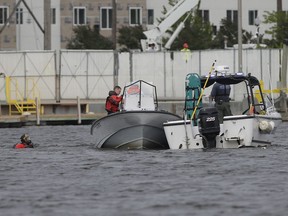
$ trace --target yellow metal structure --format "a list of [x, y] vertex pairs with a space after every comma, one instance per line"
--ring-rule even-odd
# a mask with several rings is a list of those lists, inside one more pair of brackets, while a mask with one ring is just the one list
[[[26, 112], [33, 114], [36, 114], [37, 109], [36, 102], [36, 97], [39, 101], [40, 99], [39, 91], [34, 80], [30, 78], [26, 80], [26, 98], [24, 98], [24, 96], [23, 91], [20, 90], [17, 79], [7, 76], [5, 77], [6, 89], [6, 99], [9, 106], [9, 115], [16, 114], [21, 114], [21, 115]], [[28, 87], [33, 86], [30, 88]], [[40, 100], [39, 103], [37, 104], [40, 104]]]
[[[283, 91], [287, 93], [288, 93], [288, 89], [277, 89], [265, 90], [264, 87], [264, 81], [262, 80], [260, 80], [260, 87], [261, 89], [263, 94], [280, 94], [281, 91]], [[260, 90], [256, 90], [255, 92], [255, 96], [259, 103], [262, 103], [262, 99], [260, 94]]]

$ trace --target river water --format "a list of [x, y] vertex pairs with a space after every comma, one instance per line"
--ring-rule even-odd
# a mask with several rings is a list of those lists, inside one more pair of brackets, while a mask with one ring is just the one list
[[[287, 215], [288, 207], [288, 156], [287, 129], [288, 123], [283, 123], [274, 135], [274, 141], [272, 146], [265, 149], [261, 148], [256, 148], [225, 150], [221, 149], [205, 151], [168, 150], [154, 151], [128, 151], [98, 150], [91, 147], [92, 138], [89, 133], [91, 126], [57, 126], [29, 127], [14, 129], [1, 129], [0, 174], [0, 215], [7, 216], [29, 215], [42, 216], [75, 216], [98, 215], [102, 216], [119, 215], [127, 216], [158, 215], [199, 215], [204, 216], [257, 215], [266, 216]], [[13, 144], [17, 142], [22, 133], [29, 133], [33, 142], [40, 145], [34, 149], [12, 149]]]

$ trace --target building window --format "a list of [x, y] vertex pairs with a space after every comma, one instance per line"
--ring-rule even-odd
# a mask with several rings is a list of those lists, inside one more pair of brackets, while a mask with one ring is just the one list
[[23, 8], [16, 8], [16, 24], [23, 24]]
[[148, 25], [153, 25], [154, 23], [154, 10], [152, 9], [148, 9]]
[[218, 35], [217, 34], [217, 26], [216, 25], [212, 25], [212, 31], [214, 36]]
[[238, 11], [236, 10], [228, 10], [226, 11], [227, 15], [227, 21], [229, 21], [237, 24], [238, 22]]
[[56, 24], [56, 8], [51, 8], [51, 24]]
[[74, 7], [73, 10], [73, 24], [76, 25], [85, 25], [86, 23], [86, 8], [84, 7]]
[[207, 22], [209, 22], [209, 10], [199, 10], [199, 15], [202, 19], [202, 21]]
[[6, 6], [1, 6], [0, 9], [0, 25], [6, 24], [4, 23], [7, 21], [8, 17], [8, 7]]
[[142, 8], [140, 7], [130, 7], [129, 10], [129, 24], [132, 25], [141, 25], [142, 23]]
[[100, 15], [101, 17], [101, 22], [100, 20], [101, 25], [101, 29], [112, 29], [112, 7], [103, 7], [102, 6]]
[[255, 20], [258, 16], [258, 11], [256, 10], [249, 10], [248, 14], [249, 18], [249, 25], [254, 25], [255, 24]]

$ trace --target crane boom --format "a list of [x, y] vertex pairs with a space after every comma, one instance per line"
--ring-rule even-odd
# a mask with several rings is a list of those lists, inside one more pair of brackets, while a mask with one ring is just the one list
[[152, 29], [147, 31], [143, 32], [149, 41], [150, 40], [159, 41], [161, 36], [178, 20], [187, 12], [192, 10], [192, 9], [198, 5], [199, 0], [179, 0], [177, 4], [168, 11], [164, 18], [164, 19], [159, 25]]

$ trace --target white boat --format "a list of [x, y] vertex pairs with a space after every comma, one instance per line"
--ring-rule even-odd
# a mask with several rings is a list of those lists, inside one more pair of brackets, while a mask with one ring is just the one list
[[[282, 121], [281, 115], [276, 110], [272, 103], [269, 103], [269, 100], [263, 96], [259, 81], [256, 77], [249, 75], [247, 76], [239, 75], [215, 76], [207, 80], [208, 77], [200, 77], [202, 88], [206, 80], [209, 86], [217, 82], [223, 84], [237, 84], [241, 82], [245, 82], [248, 96], [247, 98], [249, 106], [241, 115], [225, 116], [221, 125], [219, 122], [217, 110], [213, 107], [201, 107], [195, 118], [175, 121], [169, 121], [163, 124], [165, 133], [170, 149], [188, 149], [211, 148], [233, 148], [266, 146], [270, 144], [273, 138], [271, 135]], [[254, 89], [259, 88], [259, 92], [260, 99], [256, 100]], [[191, 98], [187, 100], [195, 102], [196, 99]], [[188, 88], [185, 89], [196, 89], [194, 86]]]

